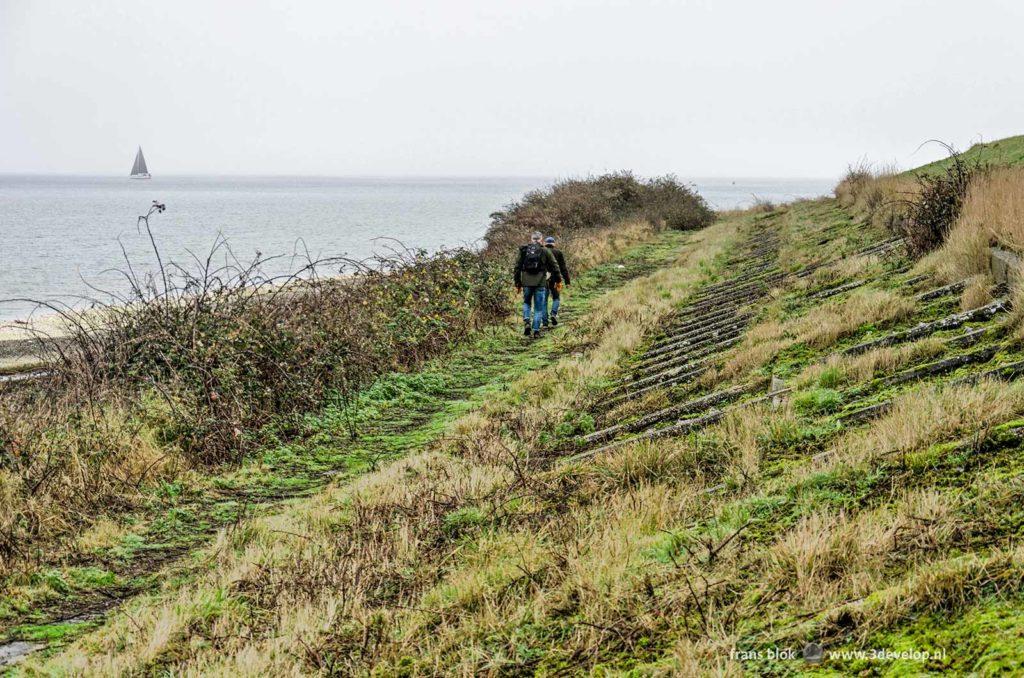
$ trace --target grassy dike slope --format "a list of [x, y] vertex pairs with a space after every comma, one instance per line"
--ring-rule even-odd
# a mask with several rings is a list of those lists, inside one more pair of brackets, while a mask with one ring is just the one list
[[[1024, 135], [995, 140], [991, 142], [975, 144], [962, 154], [962, 158], [968, 162], [976, 162], [996, 166], [1015, 166], [1024, 165]], [[908, 172], [913, 173], [923, 172], [931, 174], [943, 171], [950, 161], [942, 159]]]
[[[914, 266], [887, 234], [831, 198], [731, 215], [698, 234], [663, 234], [633, 278], [621, 286], [599, 286], [557, 335], [512, 354], [509, 366], [430, 420], [428, 435], [413, 421], [400, 452], [270, 514], [238, 519], [155, 591], [129, 602], [96, 629], [50, 656], [35, 656], [17, 670], [29, 674], [154, 675], [512, 675], [893, 674], [1010, 672], [1023, 664], [1024, 576], [1022, 459], [1024, 340], [1011, 300], [982, 280], [938, 280], [928, 266]], [[778, 655], [813, 640], [828, 651], [820, 665]], [[482, 366], [517, 340], [509, 329], [469, 361]], [[908, 653], [881, 661], [849, 653], [873, 649]], [[614, 264], [593, 272], [598, 277], [622, 271]], [[443, 388], [426, 400], [444, 403]]]
[[[334, 501], [353, 478], [365, 473], [375, 478], [392, 459], [434, 448], [451, 430], [452, 420], [492, 400], [524, 373], [537, 373], [566, 353], [586, 351], [589, 342], [599, 335], [585, 330], [591, 309], [602, 307], [607, 296], [628, 283], [634, 302], [641, 293], [637, 276], [645, 277], [680, 256], [680, 247], [691, 256], [700, 246], [683, 246], [689, 238], [701, 243], [713, 233], [730, 234], [737, 225], [732, 223], [707, 233], [663, 232], [577, 278], [568, 294], [566, 330], [540, 343], [525, 342], [514, 325], [486, 331], [474, 342], [415, 374], [390, 376], [365, 396], [356, 412], [363, 434], [355, 441], [348, 440], [347, 428], [352, 412], [330, 410], [310, 418], [308, 438], [270, 451], [237, 471], [210, 478], [205, 484], [190, 478], [183, 488], [170, 488], [157, 509], [167, 510], [166, 519], [145, 522], [127, 534], [118, 533], [97, 548], [100, 561], [112, 569], [125, 568], [125, 581], [110, 582], [118, 574], [96, 568], [64, 567], [27, 581], [5, 600], [10, 608], [32, 611], [42, 602], [66, 616], [96, 608], [92, 599], [102, 597], [128, 598], [161, 582], [174, 594], [209, 569], [222, 570], [209, 557], [224, 550], [222, 542], [209, 553], [200, 550], [161, 573], [157, 582], [131, 580], [130, 564], [133, 558], [175, 543], [177, 553], [197, 547], [203, 532], [211, 528], [211, 515], [219, 515], [230, 528], [220, 533], [220, 540], [257, 526], [264, 518], [250, 517], [268, 513], [267, 521], [291, 521], [313, 509], [313, 500], [298, 500], [297, 508], [284, 515], [275, 512], [287, 498], [313, 493], [317, 504]], [[698, 267], [687, 267], [684, 281], [669, 278], [658, 291], [659, 303], [653, 310], [636, 303], [625, 309], [616, 307], [615, 313], [637, 314], [646, 320], [624, 334], [633, 341], [638, 341], [651, 313], [668, 309], [702, 273]], [[35, 623], [13, 627], [7, 637], [28, 640], [58, 640], [75, 625]], [[143, 666], [168, 664], [192, 643], [182, 646], [178, 631], [163, 640], [169, 646], [145, 656]], [[277, 554], [288, 552], [289, 532], [272, 528], [262, 539], [269, 538]], [[264, 496], [270, 505], [231, 502], [234, 491], [242, 496]], [[103, 582], [84, 581], [82, 569], [104, 573]], [[630, 231], [625, 230], [623, 243], [602, 243], [603, 249], [629, 247]], [[332, 488], [320, 495], [315, 492], [326, 476], [335, 478]], [[143, 607], [168, 598], [166, 593], [134, 603]], [[136, 613], [130, 611], [119, 618], [133, 626]], [[339, 512], [338, 519], [352, 519], [348, 512]], [[71, 648], [69, 656], [78, 656], [80, 648]], [[208, 493], [217, 500], [203, 504]], [[38, 668], [27, 666], [18, 669], [34, 672]], [[106, 670], [94, 667], [85, 672]]]

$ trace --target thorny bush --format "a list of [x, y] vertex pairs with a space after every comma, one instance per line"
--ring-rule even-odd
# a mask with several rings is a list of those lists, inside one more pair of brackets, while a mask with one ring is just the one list
[[321, 403], [332, 393], [348, 399], [385, 371], [408, 369], [464, 338], [476, 325], [493, 320], [505, 311], [506, 293], [494, 268], [471, 250], [452, 250], [429, 255], [422, 251], [401, 251], [366, 262], [343, 262], [353, 269], [345, 278], [322, 279], [317, 272], [330, 262], [311, 262], [283, 279], [261, 275], [262, 260], [213, 268], [211, 255], [196, 271], [176, 267], [157, 284], [131, 277], [133, 296], [86, 320], [75, 318], [73, 342], [61, 350], [55, 379], [88, 389], [115, 384], [139, 392], [154, 391], [167, 406], [168, 419], [162, 432], [189, 456], [206, 463], [237, 459], [254, 441], [250, 433], [274, 420], [282, 424]]

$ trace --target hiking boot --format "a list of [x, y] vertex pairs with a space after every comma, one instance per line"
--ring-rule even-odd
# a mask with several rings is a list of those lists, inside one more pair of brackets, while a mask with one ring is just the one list
[[529, 323], [524, 323], [524, 336], [528, 337], [531, 336], [531, 327]]
[[553, 314], [550, 319], [550, 322], [552, 326], [553, 327], [558, 325], [558, 321], [557, 317], [558, 316]]
[[542, 336], [540, 330], [534, 330], [532, 333], [532, 338], [534, 339], [538, 339]]

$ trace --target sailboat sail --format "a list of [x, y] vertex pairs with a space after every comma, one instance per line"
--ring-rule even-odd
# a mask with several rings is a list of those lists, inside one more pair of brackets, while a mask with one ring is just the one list
[[131, 174], [133, 176], [145, 176], [149, 174], [141, 148], [139, 146], [132, 169]]

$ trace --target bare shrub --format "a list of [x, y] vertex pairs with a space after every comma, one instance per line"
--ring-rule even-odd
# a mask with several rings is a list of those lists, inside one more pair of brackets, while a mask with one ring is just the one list
[[[504, 312], [504, 285], [490, 265], [474, 252], [456, 249], [428, 256], [424, 251], [402, 250], [364, 262], [344, 262], [347, 278], [320, 278], [320, 269], [337, 262], [308, 262], [290, 275], [275, 278], [262, 275], [263, 259], [237, 263], [222, 241], [195, 269], [176, 265], [144, 280], [129, 273], [131, 295], [85, 320], [74, 318], [70, 344], [60, 350], [52, 382], [68, 391], [81, 391], [84, 397], [95, 397], [97, 387], [156, 392], [168, 407], [161, 434], [179, 444], [187, 455], [205, 463], [233, 460], [257, 442], [250, 434], [275, 419], [286, 419], [311, 409], [332, 393], [347, 399], [384, 371], [412, 367], [462, 339], [479, 322], [492, 320]], [[228, 253], [229, 263], [219, 266], [212, 264], [218, 253]]]
[[846, 207], [852, 206], [870, 183], [875, 177], [871, 164], [862, 159], [856, 163], [848, 165], [846, 172], [833, 190], [835, 197]]
[[950, 154], [949, 161], [943, 172], [934, 174], [921, 173], [917, 175], [918, 193], [914, 199], [904, 201], [907, 217], [894, 224], [896, 232], [904, 237], [908, 250], [912, 256], [919, 257], [939, 247], [960, 215], [972, 181], [975, 177], [984, 172], [984, 167], [978, 163], [966, 160], [950, 146], [943, 144]]

